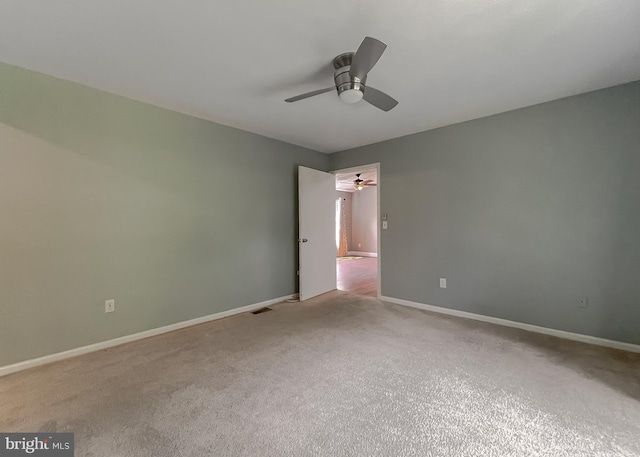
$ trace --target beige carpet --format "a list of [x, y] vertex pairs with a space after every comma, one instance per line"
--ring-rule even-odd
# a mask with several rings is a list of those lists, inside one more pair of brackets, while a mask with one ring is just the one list
[[237, 316], [0, 378], [0, 431], [75, 431], [76, 456], [534, 456], [640, 456], [640, 356], [481, 323], [438, 315], [335, 292], [305, 303], [280, 304], [270, 312]]

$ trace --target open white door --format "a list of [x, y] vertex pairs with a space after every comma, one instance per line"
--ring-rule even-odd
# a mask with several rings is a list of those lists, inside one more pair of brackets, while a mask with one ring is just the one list
[[299, 166], [298, 172], [299, 202], [299, 293], [301, 301], [332, 290], [336, 289], [336, 259], [337, 251], [335, 237], [335, 175], [308, 168]]

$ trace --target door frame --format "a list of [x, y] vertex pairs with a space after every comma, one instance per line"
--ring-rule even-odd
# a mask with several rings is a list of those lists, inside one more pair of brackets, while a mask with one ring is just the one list
[[354, 172], [355, 173], [365, 170], [370, 170], [375, 169], [377, 178], [376, 195], [377, 204], [376, 205], [376, 212], [377, 244], [377, 282], [376, 286], [377, 290], [377, 297], [379, 300], [382, 296], [381, 289], [381, 258], [382, 254], [381, 245], [381, 230], [382, 230], [380, 201], [381, 189], [381, 185], [380, 162], [379, 162], [352, 167], [345, 168], [329, 171], [333, 174]]

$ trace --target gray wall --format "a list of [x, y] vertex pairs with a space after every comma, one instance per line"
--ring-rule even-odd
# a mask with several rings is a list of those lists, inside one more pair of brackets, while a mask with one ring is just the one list
[[[296, 165], [327, 169], [328, 159], [326, 155], [0, 63], [0, 366], [294, 293], [296, 289]], [[116, 313], [104, 315], [104, 299], [116, 299]]]
[[377, 192], [376, 187], [366, 187], [363, 189], [353, 193], [352, 202], [352, 242], [350, 250], [364, 252], [377, 253]]
[[[640, 344], [640, 83], [632, 83], [338, 153], [331, 155], [332, 170], [376, 162], [381, 163], [381, 211], [389, 214], [389, 229], [381, 232], [382, 295], [632, 343]], [[588, 296], [588, 309], [577, 308], [580, 298]], [[447, 277], [448, 289], [439, 289], [439, 277]]]
[[340, 191], [336, 191], [337, 198], [342, 198], [344, 207], [345, 226], [347, 238], [347, 249], [351, 251], [352, 239], [352, 197], [353, 193], [349, 192]]

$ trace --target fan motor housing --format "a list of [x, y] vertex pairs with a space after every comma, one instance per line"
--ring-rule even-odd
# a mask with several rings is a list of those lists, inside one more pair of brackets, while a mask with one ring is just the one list
[[364, 93], [366, 78], [361, 79], [350, 75], [349, 71], [354, 53], [352, 52], [348, 52], [340, 55], [334, 58], [333, 63], [335, 69], [334, 78], [337, 91], [339, 95], [343, 92], [350, 90], [354, 90]]

